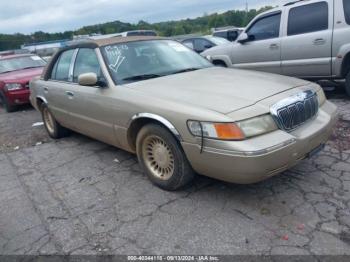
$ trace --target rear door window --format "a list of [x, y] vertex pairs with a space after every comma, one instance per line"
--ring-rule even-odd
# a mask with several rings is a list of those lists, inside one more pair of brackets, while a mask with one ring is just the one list
[[328, 2], [320, 2], [317, 3], [305, 5], [298, 7], [292, 8], [289, 13], [288, 26], [288, 36], [296, 35], [314, 32], [320, 31], [328, 29]]
[[344, 9], [346, 22], [350, 25], [350, 1], [348, 0], [343, 0]]
[[70, 67], [74, 51], [73, 49], [71, 50], [70, 50], [63, 52], [57, 61], [54, 67], [52, 72], [51, 79], [61, 81], [70, 81], [69, 76]]

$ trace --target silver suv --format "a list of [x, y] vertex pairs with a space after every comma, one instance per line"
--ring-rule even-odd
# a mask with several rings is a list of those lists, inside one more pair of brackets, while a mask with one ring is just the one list
[[295, 1], [261, 14], [252, 21], [233, 44], [215, 47], [201, 54], [208, 58], [215, 64], [230, 67], [242, 68], [275, 73], [308, 79], [319, 80], [328, 79], [332, 80], [339, 79], [346, 79], [346, 89], [349, 96], [350, 93], [350, 0], [310, 0], [306, 1]]

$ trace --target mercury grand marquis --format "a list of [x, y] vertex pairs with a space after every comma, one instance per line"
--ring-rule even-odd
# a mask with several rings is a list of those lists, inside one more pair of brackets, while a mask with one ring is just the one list
[[122, 149], [136, 154], [141, 166], [151, 181], [161, 188], [168, 190], [176, 190], [188, 184], [196, 174], [200, 174], [232, 183], [248, 184], [264, 180], [292, 167], [302, 160], [320, 151], [327, 140], [337, 119], [336, 106], [327, 100], [323, 91], [319, 85], [299, 79], [266, 73], [215, 67], [207, 60], [178, 42], [156, 37], [126, 37], [83, 42], [79, 42], [57, 52], [45, 69], [42, 76], [31, 82], [31, 102], [35, 108], [41, 112], [47, 132], [54, 139], [66, 136], [72, 130]]

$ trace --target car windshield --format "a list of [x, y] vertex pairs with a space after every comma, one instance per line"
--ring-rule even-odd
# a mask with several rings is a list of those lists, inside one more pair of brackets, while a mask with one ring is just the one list
[[231, 42], [227, 40], [227, 39], [219, 37], [209, 36], [206, 38], [212, 42], [217, 45], [221, 45], [230, 43]]
[[0, 60], [0, 73], [4, 73], [9, 72], [30, 68], [42, 67], [46, 65], [46, 62], [42, 59], [40, 57], [36, 56], [32, 55], [34, 56], [25, 56], [12, 58]]
[[166, 40], [148, 40], [146, 41], [138, 41], [111, 45], [102, 47], [102, 52], [105, 58], [107, 66], [110, 70], [112, 77], [116, 83], [123, 84], [165, 76], [173, 74], [192, 71], [214, 66], [201, 56], [176, 41]]

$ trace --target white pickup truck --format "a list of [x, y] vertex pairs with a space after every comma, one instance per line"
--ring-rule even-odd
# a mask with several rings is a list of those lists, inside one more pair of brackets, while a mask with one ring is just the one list
[[261, 14], [254, 19], [250, 23], [238, 38], [236, 42], [212, 48], [201, 54], [208, 58], [215, 64], [230, 67], [249, 69], [280, 74], [313, 80], [329, 80], [346, 79], [346, 91], [350, 97], [350, 0], [303, 0], [290, 2], [284, 5]]

